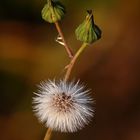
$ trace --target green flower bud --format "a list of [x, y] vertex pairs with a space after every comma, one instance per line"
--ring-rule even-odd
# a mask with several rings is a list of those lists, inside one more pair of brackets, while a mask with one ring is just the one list
[[65, 9], [63, 5], [58, 1], [54, 0], [48, 0], [47, 3], [48, 4], [45, 4], [44, 8], [42, 10], [42, 18], [46, 21], [50, 23], [54, 23], [60, 20], [61, 20], [65, 13]]
[[79, 40], [86, 43], [90, 44], [101, 38], [101, 31], [98, 26], [94, 24], [94, 20], [92, 12], [92, 10], [88, 10], [87, 13], [88, 13], [85, 19], [82, 24], [79, 25], [75, 32], [77, 39], [78, 40]]

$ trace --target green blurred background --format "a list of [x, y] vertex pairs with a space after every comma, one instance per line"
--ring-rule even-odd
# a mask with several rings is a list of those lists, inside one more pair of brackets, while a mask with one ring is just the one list
[[[78, 24], [83, 21], [87, 9], [94, 9], [95, 23], [103, 30], [102, 39], [88, 48], [80, 58], [73, 71], [73, 77], [79, 78], [91, 88], [93, 92], [93, 96], [96, 101], [95, 107], [96, 111], [95, 116], [90, 125], [77, 133], [69, 134], [64, 134], [56, 132], [53, 135], [52, 140], [127, 140], [140, 140], [140, 27], [140, 0], [134, 0], [132, 1], [126, 0], [61, 0], [67, 8], [67, 13], [62, 23], [60, 23], [68, 43], [72, 47], [75, 52], [81, 44], [81, 43], [75, 39], [74, 31]], [[36, 86], [41, 80], [57, 78], [57, 79], [62, 77], [64, 73], [63, 69], [66, 64], [68, 64], [69, 60], [62, 46], [56, 43], [55, 40], [57, 33], [54, 26], [44, 22], [41, 18], [40, 12], [45, 2], [42, 0], [2, 0], [0, 3], [0, 140], [43, 140], [46, 129], [43, 125], [38, 122], [32, 111], [32, 100], [33, 92], [37, 90]]]

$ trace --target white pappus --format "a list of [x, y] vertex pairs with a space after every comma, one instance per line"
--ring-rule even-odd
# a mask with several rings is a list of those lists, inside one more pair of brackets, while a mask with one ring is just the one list
[[77, 82], [66, 82], [62, 80], [57, 81], [53, 80], [55, 81], [47, 80], [49, 81], [42, 82], [39, 86], [39, 88], [38, 93], [35, 93], [36, 96], [33, 99], [33, 109], [35, 113], [35, 114], [41, 122], [45, 123], [45, 126], [57, 131], [66, 132], [74, 132], [78, 130], [83, 128], [84, 126], [88, 124], [92, 117], [94, 112], [92, 105], [93, 101], [91, 97], [89, 95], [89, 90], [85, 90], [85, 86], [79, 83], [79, 81]]

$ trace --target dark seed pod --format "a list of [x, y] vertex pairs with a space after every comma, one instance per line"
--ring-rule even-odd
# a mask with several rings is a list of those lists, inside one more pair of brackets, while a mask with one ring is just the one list
[[52, 0], [48, 0], [47, 3], [48, 4], [45, 4], [44, 8], [42, 10], [42, 18], [46, 21], [50, 23], [54, 23], [60, 20], [64, 17], [65, 11], [65, 9], [63, 5], [58, 1]]
[[92, 43], [101, 38], [101, 31], [98, 26], [94, 24], [94, 20], [92, 12], [92, 10], [88, 10], [87, 13], [88, 13], [85, 20], [84, 20], [82, 24], [79, 25], [75, 32], [77, 39], [78, 40], [82, 41], [83, 42], [91, 44]]

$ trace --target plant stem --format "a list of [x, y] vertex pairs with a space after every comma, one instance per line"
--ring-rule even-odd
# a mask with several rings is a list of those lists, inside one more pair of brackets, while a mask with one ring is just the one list
[[82, 45], [72, 59], [69, 64], [65, 75], [64, 80], [67, 81], [70, 77], [71, 72], [74, 65], [77, 59], [83, 51], [87, 46], [87, 43], [83, 43]]
[[44, 140], [50, 140], [51, 135], [52, 133], [52, 131], [49, 127], [48, 129], [45, 136]]
[[62, 38], [63, 43], [64, 41], [64, 46], [69, 57], [70, 58], [72, 59], [73, 57], [73, 52], [72, 51], [68, 46], [65, 39], [62, 31], [58, 22], [55, 22], [55, 25], [57, 30], [59, 34]]

